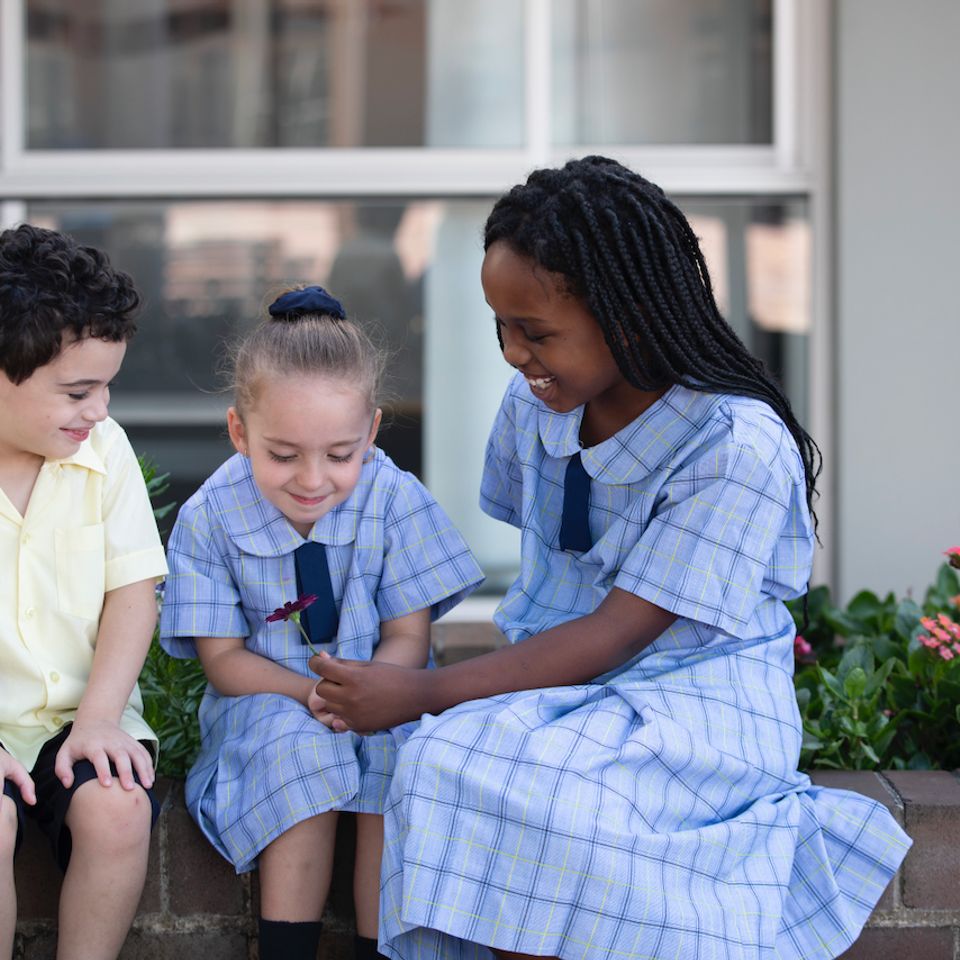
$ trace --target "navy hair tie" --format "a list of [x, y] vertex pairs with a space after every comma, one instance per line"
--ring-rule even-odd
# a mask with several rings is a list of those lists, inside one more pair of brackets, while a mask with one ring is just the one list
[[309, 286], [302, 289], [289, 291], [276, 299], [268, 308], [269, 314], [274, 317], [293, 320], [307, 314], [318, 314], [330, 316], [342, 320], [347, 316], [341, 303], [320, 286]]

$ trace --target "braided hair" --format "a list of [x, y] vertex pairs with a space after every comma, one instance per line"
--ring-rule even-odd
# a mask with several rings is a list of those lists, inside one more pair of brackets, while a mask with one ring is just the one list
[[656, 391], [678, 384], [701, 391], [731, 393], [766, 401], [782, 420], [796, 441], [804, 466], [807, 503], [816, 522], [812, 506], [822, 459], [818, 446], [798, 422], [785, 393], [724, 320], [716, 304], [708, 269], [697, 239], [682, 211], [654, 184], [609, 158], [590, 156], [558, 168], [537, 170], [497, 201], [484, 227], [484, 249], [501, 240], [515, 253], [562, 277], [569, 293], [580, 299], [601, 327], [606, 342], [625, 380], [639, 390]]

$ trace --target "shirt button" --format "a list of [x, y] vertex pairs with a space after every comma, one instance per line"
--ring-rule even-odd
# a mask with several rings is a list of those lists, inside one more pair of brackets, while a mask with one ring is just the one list
[[25, 545], [29, 543], [31, 538], [31, 535], [27, 533], [23, 534], [21, 542]]
[[52, 719], [52, 723], [57, 727], [61, 727], [64, 722], [62, 718], [58, 716], [54, 716]]
[[29, 606], [24, 612], [26, 619], [32, 619], [35, 614], [35, 609]]
[[57, 683], [60, 679], [60, 674], [56, 671], [52, 671], [49, 676], [50, 682]]

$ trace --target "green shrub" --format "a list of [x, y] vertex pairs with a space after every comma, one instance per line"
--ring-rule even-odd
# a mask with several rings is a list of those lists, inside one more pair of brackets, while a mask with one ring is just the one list
[[952, 769], [960, 766], [960, 627], [954, 619], [960, 600], [960, 581], [953, 566], [960, 563], [960, 552], [947, 551], [952, 563], [942, 565], [921, 604], [909, 597], [898, 599], [891, 593], [882, 599], [870, 591], [860, 591], [844, 608], [835, 607], [825, 586], [811, 590], [808, 599], [808, 621], [804, 626], [801, 600], [788, 604], [802, 633], [794, 646], [798, 657], [795, 683], [804, 732], [801, 766], [853, 769]]
[[[161, 648], [156, 630], [139, 681], [144, 703], [144, 718], [158, 736], [160, 743], [160, 756], [156, 771], [160, 775], [183, 778], [186, 774], [199, 751], [200, 739], [197, 711], [206, 686], [206, 679], [199, 661], [172, 658]], [[158, 474], [156, 464], [141, 455], [140, 464], [158, 524], [175, 508], [174, 502], [158, 505], [156, 500], [168, 490], [168, 474]]]

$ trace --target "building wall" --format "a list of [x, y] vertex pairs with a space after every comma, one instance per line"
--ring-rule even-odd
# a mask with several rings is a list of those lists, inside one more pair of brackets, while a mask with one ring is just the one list
[[922, 592], [942, 559], [941, 551], [960, 542], [960, 224], [960, 112], [956, 106], [960, 85], [960, 5], [954, 0], [841, 0], [836, 5], [836, 81], [835, 150], [837, 391], [837, 544], [836, 587], [844, 598], [863, 588]]

